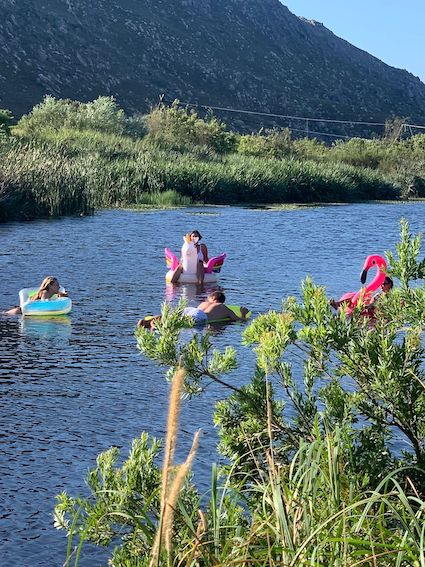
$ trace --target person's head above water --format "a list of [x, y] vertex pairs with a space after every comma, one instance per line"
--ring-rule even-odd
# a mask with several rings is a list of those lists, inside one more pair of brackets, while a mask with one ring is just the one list
[[393, 285], [393, 280], [388, 276], [386, 276], [384, 281], [381, 285], [381, 287], [383, 291], [387, 291], [391, 290], [394, 284]]
[[57, 278], [52, 276], [46, 276], [42, 282], [38, 291], [43, 292], [41, 291], [46, 291], [55, 290], [59, 291], [59, 286], [60, 288], [59, 282]]
[[211, 302], [215, 302], [223, 304], [225, 303], [226, 298], [224, 293], [220, 291], [214, 291], [216, 292], [212, 292], [208, 297], [208, 300]]
[[196, 244], [197, 243], [202, 239], [202, 236], [198, 230], [195, 230], [191, 232], [190, 235], [191, 240]]
[[36, 294], [33, 299], [48, 299], [55, 294], [58, 294], [60, 290], [60, 286], [59, 282], [57, 278], [52, 276], [46, 276], [42, 282]]

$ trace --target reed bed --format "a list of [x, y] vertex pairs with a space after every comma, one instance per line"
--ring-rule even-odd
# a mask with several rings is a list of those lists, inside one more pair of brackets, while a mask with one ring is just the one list
[[245, 203], [332, 202], [350, 202], [375, 199], [394, 199], [400, 196], [400, 188], [377, 172], [341, 163], [262, 158], [234, 154], [219, 156], [200, 151], [184, 154], [174, 151], [164, 151], [148, 144], [142, 139], [134, 140], [130, 137], [91, 131], [62, 130], [47, 131], [40, 137], [15, 137], [0, 144], [0, 220], [27, 219], [41, 216], [73, 214], [90, 214], [95, 208], [141, 206], [185, 206], [192, 203], [235, 204]]

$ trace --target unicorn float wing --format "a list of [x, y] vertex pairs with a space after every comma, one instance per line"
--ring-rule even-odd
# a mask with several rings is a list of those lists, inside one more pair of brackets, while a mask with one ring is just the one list
[[379, 289], [386, 277], [386, 269], [387, 265], [385, 259], [378, 255], [371, 255], [366, 258], [360, 278], [362, 284], [365, 284], [368, 272], [371, 268], [376, 267], [377, 270], [375, 276], [371, 282], [365, 287], [360, 288], [357, 292], [353, 294], [351, 298], [349, 296], [352, 292], [343, 295], [340, 300], [349, 300], [349, 304], [347, 310], [347, 315], [351, 315], [352, 313], [359, 303], [364, 306], [370, 302], [373, 293]]
[[174, 270], [178, 267], [179, 262], [177, 258], [169, 248], [165, 248], [165, 258], [166, 264], [169, 270]]
[[219, 255], [211, 258], [209, 260], [205, 265], [205, 273], [208, 274], [213, 272], [218, 273], [219, 273], [223, 265], [225, 259], [227, 255], [226, 253], [223, 253]]

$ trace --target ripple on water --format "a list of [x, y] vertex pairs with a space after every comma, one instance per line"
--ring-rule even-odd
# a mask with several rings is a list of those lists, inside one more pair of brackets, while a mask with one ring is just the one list
[[[2, 248], [0, 255], [0, 308], [16, 305], [18, 288], [38, 284], [47, 273], [57, 275], [73, 297], [74, 310], [67, 320], [47, 322], [0, 316], [0, 385], [2, 429], [0, 436], [0, 490], [3, 498], [0, 513], [0, 563], [13, 567], [62, 565], [66, 547], [66, 536], [53, 528], [51, 516], [55, 495], [64, 490], [72, 494], [85, 493], [84, 476], [99, 452], [115, 444], [126, 454], [132, 440], [143, 430], [163, 437], [168, 388], [160, 370], [137, 354], [133, 333], [136, 320], [145, 313], [156, 313], [164, 300], [175, 302], [182, 296], [194, 306], [212, 289], [193, 286], [168, 286], [164, 284], [165, 266], [162, 249], [167, 245], [177, 253], [182, 243], [182, 235], [191, 230], [200, 229], [211, 253], [229, 253], [219, 281], [231, 303], [249, 305], [255, 314], [271, 308], [279, 310], [283, 296], [299, 293], [300, 282], [308, 273], [334, 296], [359, 286], [358, 277], [365, 255], [390, 250], [398, 239], [400, 216], [408, 217], [413, 232], [422, 229], [425, 204], [403, 203], [306, 208], [290, 210], [265, 210], [211, 207], [154, 212], [106, 211], [89, 218], [72, 218], [0, 225]], [[204, 428], [195, 467], [196, 479], [203, 490], [209, 485], [210, 465], [217, 437], [211, 421], [214, 403], [228, 393], [215, 385], [200, 398], [183, 403], [179, 444], [180, 458], [189, 450], [195, 429]], [[237, 385], [249, 380], [254, 355], [240, 344], [241, 325], [228, 325], [216, 331], [213, 340], [218, 349], [233, 344], [241, 356], [240, 368], [227, 378]], [[88, 546], [80, 567], [90, 567], [105, 564], [106, 552]]]

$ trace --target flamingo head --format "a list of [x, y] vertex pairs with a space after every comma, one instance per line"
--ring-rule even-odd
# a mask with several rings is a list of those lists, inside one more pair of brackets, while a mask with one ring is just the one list
[[387, 266], [385, 259], [381, 256], [377, 255], [371, 255], [366, 258], [361, 275], [360, 279], [362, 284], [365, 284], [367, 277], [368, 272], [372, 267], [376, 266], [379, 272], [384, 272]]

